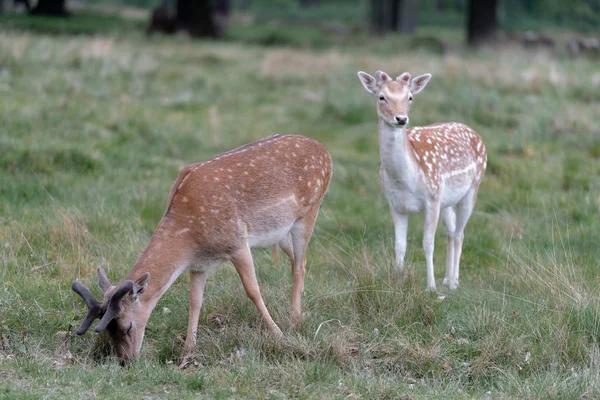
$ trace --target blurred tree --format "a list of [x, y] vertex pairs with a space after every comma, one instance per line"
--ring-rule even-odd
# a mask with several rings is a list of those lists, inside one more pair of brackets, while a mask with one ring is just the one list
[[417, 23], [418, 0], [370, 0], [370, 21], [372, 33], [380, 34], [384, 34], [390, 31], [395, 31], [411, 33], [416, 29]]
[[412, 33], [416, 30], [417, 22], [418, 0], [394, 0], [392, 7], [392, 30], [407, 33]]
[[468, 10], [467, 41], [469, 45], [474, 46], [490, 40], [494, 39], [498, 25], [497, 16], [497, 0], [470, 0]]
[[217, 30], [214, 22], [212, 5], [210, 0], [178, 0], [176, 8], [176, 25], [178, 30], [183, 30], [187, 32], [193, 37], [217, 37]]
[[[38, 0], [37, 5], [30, 9], [30, 14], [33, 15], [56, 16], [64, 17], [69, 15], [65, 4], [67, 0]], [[25, 2], [28, 4], [29, 2]]]
[[[163, 0], [161, 4], [153, 10], [150, 23], [147, 30], [148, 33], [157, 32], [170, 33], [174, 33], [178, 31], [184, 31], [188, 33], [193, 37], [217, 37], [223, 30], [226, 17], [229, 12], [229, 0], [215, 0], [213, 9], [213, 1], [209, 0], [176, 0], [176, 4], [172, 5], [174, 0]], [[215, 20], [215, 8], [218, 12], [219, 22]]]
[[176, 13], [174, 8], [168, 0], [163, 0], [160, 5], [152, 10], [150, 23], [147, 28], [147, 33], [150, 34], [154, 32], [159, 32], [171, 34], [175, 33], [177, 29], [176, 26]]

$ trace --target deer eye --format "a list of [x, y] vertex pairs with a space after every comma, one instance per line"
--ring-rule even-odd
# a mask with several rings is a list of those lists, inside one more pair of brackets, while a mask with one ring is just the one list
[[380, 95], [379, 98], [379, 100], [385, 102], [386, 100], [384, 96], [382, 95]]
[[409, 98], [409, 101], [412, 101], [413, 99], [413, 98], [411, 95]]
[[129, 334], [131, 332], [133, 325], [133, 324], [131, 321], [130, 324], [127, 330], [126, 334]]

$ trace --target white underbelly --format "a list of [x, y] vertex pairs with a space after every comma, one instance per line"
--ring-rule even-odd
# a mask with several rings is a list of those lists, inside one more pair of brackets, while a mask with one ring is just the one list
[[217, 259], [197, 261], [193, 263], [189, 266], [189, 269], [199, 272], [208, 272], [214, 269], [220, 265], [224, 262], [227, 261], [225, 258], [220, 258], [222, 259]]
[[456, 205], [468, 192], [472, 188], [475, 175], [475, 163], [472, 163], [465, 168], [448, 173], [443, 175], [444, 182], [443, 191], [441, 197], [441, 206], [442, 208]]
[[248, 244], [250, 248], [265, 247], [269, 247], [277, 244], [289, 235], [291, 229], [293, 224], [293, 222], [288, 225], [282, 226], [275, 229], [265, 230], [261, 232], [248, 232], [247, 237]]
[[441, 198], [441, 208], [443, 208], [456, 205], [466, 194], [469, 190], [471, 186], [458, 187], [454, 187], [450, 188], [446, 187], [443, 192]]

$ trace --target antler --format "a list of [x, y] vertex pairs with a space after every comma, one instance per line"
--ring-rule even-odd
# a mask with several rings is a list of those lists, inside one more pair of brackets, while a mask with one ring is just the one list
[[120, 307], [119, 305], [122, 298], [128, 293], [133, 290], [134, 286], [134, 282], [131, 280], [126, 280], [121, 286], [116, 289], [110, 300], [106, 311], [97, 325], [95, 329], [96, 333], [102, 332], [114, 318], [115, 318], [119, 311]]
[[89, 328], [92, 323], [100, 314], [102, 310], [100, 302], [94, 298], [94, 297], [86, 286], [78, 280], [76, 280], [71, 287], [73, 291], [81, 296], [84, 300], [88, 308], [88, 312], [81, 325], [76, 332], [79, 336], [80, 335], [84, 334]]

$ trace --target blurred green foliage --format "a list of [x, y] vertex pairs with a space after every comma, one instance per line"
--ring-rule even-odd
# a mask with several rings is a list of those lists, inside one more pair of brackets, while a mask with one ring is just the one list
[[[517, 30], [538, 29], [551, 26], [588, 31], [597, 31], [600, 25], [600, 0], [499, 0], [501, 28]], [[273, 18], [327, 22], [332, 21], [353, 25], [361, 25], [365, 23], [369, 5], [369, 0], [322, 0], [318, 6], [302, 7], [299, 0], [230, 0], [232, 8], [238, 11], [249, 12], [260, 18], [268, 19]], [[468, 0], [419, 0], [419, 24], [437, 26], [464, 26]], [[150, 8], [159, 4], [160, 0], [86, 0], [90, 4], [102, 3]]]

